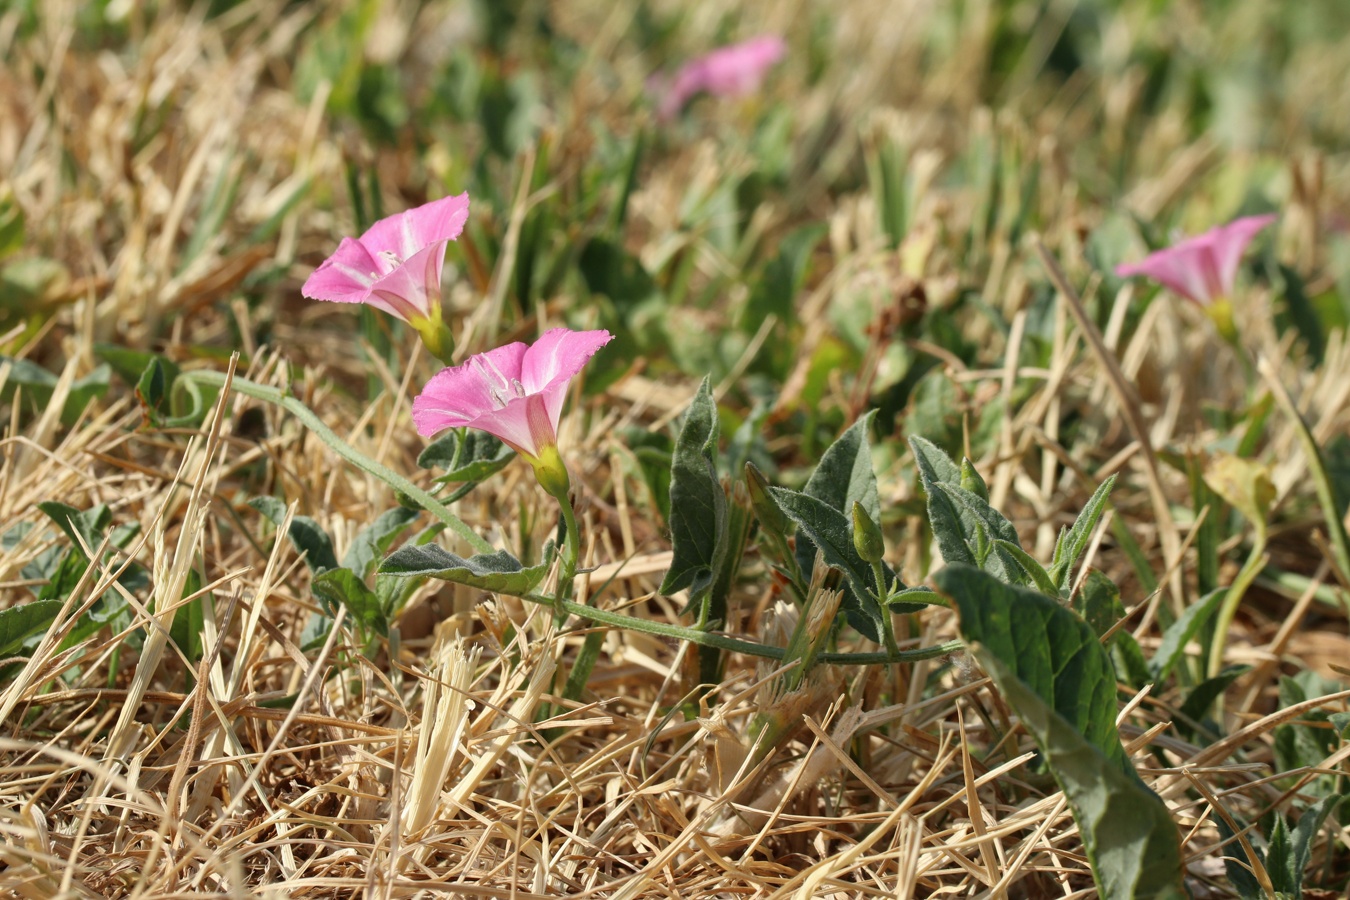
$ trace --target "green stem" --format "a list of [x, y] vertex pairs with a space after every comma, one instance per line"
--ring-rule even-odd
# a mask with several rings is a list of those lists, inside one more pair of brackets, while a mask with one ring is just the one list
[[895, 640], [893, 623], [885, 599], [888, 595], [889, 591], [882, 562], [878, 560], [871, 563], [877, 587], [876, 600], [881, 618], [880, 622], [884, 645], [888, 653], [893, 655], [899, 652]]
[[1269, 559], [1265, 552], [1266, 543], [1265, 528], [1258, 530], [1251, 553], [1235, 580], [1226, 593], [1217, 617], [1208, 660], [1208, 678], [1216, 677], [1222, 670], [1228, 632], [1238, 607], [1248, 588], [1265, 566]]
[[[1341, 508], [1335, 487], [1331, 481], [1315, 438], [1307, 426], [1273, 367], [1263, 358], [1258, 364], [1258, 369], [1279, 406], [1288, 416], [1303, 449], [1316, 494], [1323, 513], [1338, 577], [1344, 587], [1350, 576], [1350, 539], [1343, 524]], [[1350, 609], [1350, 594], [1342, 592], [1343, 603]]]
[[[340, 456], [418, 503], [442, 521], [447, 527], [465, 540], [479, 553], [492, 553], [494, 548], [433, 496], [407, 479], [357, 451], [339, 437], [311, 410], [297, 398], [278, 389], [235, 377], [231, 382], [231, 389], [245, 395], [283, 408], [295, 416]], [[221, 389], [227, 380], [223, 374], [212, 371], [196, 370], [184, 373], [179, 377]]]
[[[707, 646], [768, 659], [783, 659], [786, 653], [784, 649], [705, 632], [693, 628], [653, 621], [600, 609], [564, 600], [561, 606], [563, 611], [598, 624], [685, 641], [701, 646]], [[917, 661], [935, 658], [962, 650], [965, 645], [960, 641], [952, 641], [930, 647], [898, 652], [893, 656], [884, 652], [846, 653], [822, 653], [816, 658], [816, 662], [843, 665], [862, 665]], [[552, 607], [557, 603], [554, 598], [531, 594], [521, 596], [525, 601]]]
[[556, 590], [556, 598], [559, 603], [571, 595], [579, 556], [580, 535], [573, 508], [569, 498], [565, 495], [558, 498], [565, 525], [565, 544], [562, 562], [562, 569]]

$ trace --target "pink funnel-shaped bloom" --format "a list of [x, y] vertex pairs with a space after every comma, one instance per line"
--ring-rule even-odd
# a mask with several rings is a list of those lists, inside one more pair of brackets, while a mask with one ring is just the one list
[[440, 320], [440, 289], [446, 244], [460, 235], [469, 214], [469, 199], [466, 193], [437, 200], [375, 222], [359, 239], [344, 238], [333, 255], [312, 273], [302, 288], [303, 296], [313, 299], [350, 303], [365, 303], [410, 323], [430, 319]]
[[658, 96], [658, 116], [666, 121], [672, 118], [695, 96], [704, 92], [719, 96], [742, 96], [758, 90], [768, 70], [786, 55], [787, 47], [782, 38], [774, 35], [766, 35], [717, 49], [684, 65], [671, 80], [658, 76], [652, 80], [651, 87]]
[[517, 342], [474, 356], [459, 366], [446, 368], [433, 377], [413, 403], [412, 416], [419, 433], [427, 438], [448, 427], [471, 427], [494, 435], [523, 455], [537, 460], [543, 451], [556, 445], [556, 433], [568, 384], [598, 350], [614, 337], [605, 330], [577, 332], [557, 327], [543, 334], [532, 346]]
[[1226, 225], [1213, 228], [1203, 234], [1186, 239], [1171, 247], [1155, 252], [1140, 262], [1118, 266], [1115, 271], [1120, 278], [1143, 274], [1202, 306], [1209, 306], [1217, 300], [1231, 299], [1238, 266], [1243, 253], [1256, 234], [1277, 219], [1275, 214], [1239, 218]]

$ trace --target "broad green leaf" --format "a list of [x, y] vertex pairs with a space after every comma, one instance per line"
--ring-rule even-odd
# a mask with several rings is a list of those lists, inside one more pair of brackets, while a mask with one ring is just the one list
[[1185, 647], [1205, 625], [1217, 610], [1228, 592], [1226, 587], [1211, 592], [1188, 607], [1166, 630], [1149, 666], [1153, 678], [1160, 683], [1164, 681], [1184, 656]]
[[[378, 574], [375, 580], [374, 590], [387, 620], [391, 622], [396, 620], [415, 591], [425, 582], [425, 578], [411, 577], [402, 577], [386, 574]], [[407, 546], [423, 546], [431, 543], [445, 528], [444, 522], [433, 522], [406, 542]], [[549, 553], [546, 546], [545, 558]]]
[[402, 507], [396, 507], [383, 513], [371, 524], [362, 529], [355, 537], [342, 558], [341, 566], [354, 572], [363, 580], [368, 577], [396, 539], [418, 516], [418, 512]]
[[[338, 563], [329, 537], [313, 518], [300, 515], [293, 515], [287, 535], [298, 552], [305, 554], [306, 563], [312, 572], [316, 573], [337, 567]], [[285, 520], [286, 504], [274, 497], [262, 496], [251, 499], [247, 502], [279, 528]]]
[[[845, 431], [825, 452], [802, 492], [849, 517], [855, 501], [860, 504], [873, 523], [881, 522], [881, 510], [868, 435], [868, 430], [875, 416], [875, 411], [869, 411]], [[812, 541], [799, 536], [796, 549], [797, 562], [809, 580], [815, 556], [815, 547]]]
[[1187, 896], [1177, 827], [1166, 804], [1132, 772], [1123, 771], [1053, 709], [996, 656], [977, 643], [971, 649], [1035, 739], [1045, 757], [1049, 770], [1065, 794], [1080, 830], [1101, 898], [1180, 900]]
[[1141, 648], [1134, 636], [1126, 630], [1122, 629], [1115, 634], [1109, 644], [1109, 651], [1119, 679], [1137, 689], [1141, 689], [1153, 680]]
[[[1116, 754], [1107, 754], [1047, 702], [1051, 697], [1032, 687], [1017, 674], [1018, 665], [983, 643], [972, 641], [971, 652], [990, 675], [1037, 743], [1055, 780], [1064, 793], [1076, 820], [1101, 898], [1178, 899], [1187, 897], [1177, 827], [1165, 803], [1137, 777], [1116, 740]], [[1016, 591], [1043, 604], [1052, 604], [1067, 617], [1073, 615], [1050, 599], [1028, 590], [996, 585], [1006, 591]], [[1098, 648], [1084, 624], [1081, 632]], [[967, 614], [963, 606], [962, 621], [963, 632]], [[991, 586], [997, 584], [985, 574]]]
[[[1321, 708], [1304, 713], [1297, 721], [1278, 726], [1274, 733], [1275, 772], [1285, 772], [1304, 767], [1324, 767], [1326, 759], [1336, 750], [1339, 739], [1332, 729], [1324, 726], [1329, 724], [1329, 713]], [[1281, 707], [1286, 708], [1335, 692], [1340, 687], [1336, 682], [1323, 678], [1314, 670], [1302, 670], [1292, 677], [1280, 678], [1279, 701]], [[1303, 787], [1303, 793], [1315, 796], [1326, 796], [1337, 791], [1339, 779], [1331, 774], [1320, 774]]]
[[[770, 487], [770, 494], [781, 510], [796, 523], [799, 530], [798, 541], [808, 537], [823, 553], [826, 564], [842, 572], [846, 577], [848, 588], [841, 605], [853, 627], [873, 641], [880, 641], [883, 621], [875, 596], [876, 586], [871, 566], [859, 557], [853, 542], [850, 518], [817, 498], [781, 487]], [[893, 574], [883, 563], [883, 573], [901, 589]]]
[[1096, 490], [1076, 519], [1072, 527], [1060, 534], [1052, 558], [1049, 574], [1061, 590], [1068, 588], [1072, 567], [1085, 549], [1102, 514], [1107, 500], [1117, 477], [1112, 474]]
[[1119, 589], [1115, 583], [1102, 573], [1096, 570], [1091, 570], [1083, 581], [1083, 587], [1072, 597], [1071, 606], [1085, 619], [1099, 639], [1105, 636], [1125, 614]]
[[0, 612], [0, 658], [10, 657], [16, 654], [28, 639], [47, 630], [56, 619], [64, 603], [60, 600], [43, 600], [39, 599], [13, 606]]
[[71, 541], [74, 549], [84, 555], [80, 540], [76, 538], [77, 533], [91, 552], [98, 550], [103, 539], [103, 535], [111, 521], [111, 511], [106, 504], [98, 504], [88, 510], [83, 511], [58, 501], [46, 501], [37, 504], [38, 508], [52, 520], [66, 535]]
[[70, 287], [70, 272], [63, 264], [51, 258], [38, 256], [23, 256], [0, 266], [0, 310], [7, 310], [24, 315], [39, 313], [43, 306], [57, 298]]
[[[1221, 815], [1214, 815], [1212, 820], [1217, 827], [1221, 839], [1228, 842], [1224, 850], [1224, 862], [1227, 878], [1241, 900], [1269, 900], [1252, 872], [1257, 863], [1264, 865], [1265, 857], [1259, 848], [1253, 847], [1253, 852], [1256, 856], [1255, 861], [1250, 857], [1241, 842], [1233, 840], [1234, 832]], [[1239, 825], [1245, 824], [1238, 820]]]
[[[1026, 584], [1028, 576], [1024, 576], [1022, 567], [1017, 560], [1000, 546], [1003, 541], [1020, 547], [1020, 541], [1014, 527], [985, 501], [977, 495], [963, 488], [945, 483], [934, 483], [929, 494], [930, 521], [937, 537], [939, 520], [931, 518], [934, 508], [940, 512], [947, 542], [958, 540], [963, 544], [972, 564], [984, 569], [1007, 583]], [[939, 536], [939, 545], [946, 559], [946, 546]], [[954, 516], [956, 535], [950, 533]]]
[[311, 583], [311, 591], [324, 605], [329, 614], [334, 614], [340, 605], [345, 604], [349, 614], [362, 630], [388, 637], [388, 622], [381, 604], [375, 593], [369, 589], [358, 575], [350, 569], [339, 567], [326, 570], [314, 576]]
[[1293, 850], [1288, 825], [1284, 816], [1276, 813], [1271, 831], [1268, 837], [1265, 864], [1277, 900], [1290, 900], [1298, 896], [1297, 889], [1292, 886], [1302, 879], [1300, 871], [1296, 876], [1291, 872], [1293, 860]]
[[1273, 886], [1278, 890], [1282, 889], [1296, 897], [1301, 896], [1303, 879], [1311, 857], [1312, 848], [1318, 832], [1330, 814], [1334, 812], [1346, 798], [1345, 794], [1336, 793], [1327, 796], [1303, 812], [1290, 837], [1290, 852], [1280, 878], [1276, 879], [1276, 867], [1273, 851], [1269, 868]]
[[530, 593], [543, 579], [552, 563], [552, 544], [547, 546], [542, 563], [526, 568], [505, 549], [464, 559], [434, 544], [422, 546], [403, 546], [386, 558], [380, 567], [380, 573], [405, 577], [422, 576], [468, 585], [492, 592], [519, 596]]
[[151, 357], [135, 385], [135, 394], [144, 411], [147, 420], [153, 425], [159, 422], [162, 415], [168, 412], [167, 402], [174, 380], [177, 376], [176, 366], [172, 371], [159, 357]]
[[962, 469], [936, 445], [920, 436], [910, 437], [910, 444], [926, 495], [930, 524], [945, 562], [984, 568], [1006, 582], [1023, 584], [1031, 577], [1008, 551], [996, 545], [986, 547], [990, 541], [1005, 541], [1020, 547], [1020, 539], [1010, 522], [977, 493], [962, 487]]
[[128, 384], [134, 386], [153, 359], [158, 358], [168, 366], [174, 366], [167, 359], [149, 351], [137, 350], [114, 344], [102, 343], [95, 343], [92, 348], [96, 358], [109, 364], [115, 374]]
[[315, 612], [311, 615], [304, 627], [300, 636], [299, 647], [304, 653], [320, 648], [326, 641], [333, 626], [333, 619], [322, 613]]
[[923, 483], [937, 482], [961, 486], [961, 469], [943, 450], [930, 440], [916, 435], [908, 440]]
[[1039, 563], [1017, 544], [996, 538], [995, 545], [1012, 557], [1029, 578], [1036, 588], [1048, 596], [1058, 597], [1060, 592], [1045, 570]]
[[978, 643], [1003, 662], [1016, 677], [1051, 705], [1051, 709], [1081, 734], [1123, 773], [1134, 772], [1121, 746], [1114, 720], [1117, 712], [1115, 672], [1098, 637], [1086, 620], [1056, 600], [1029, 588], [1004, 584], [987, 572], [960, 565], [950, 565], [933, 576], [938, 590], [952, 598], [960, 614], [960, 629], [963, 640]]
[[660, 593], [671, 594], [688, 587], [691, 598], [698, 598], [711, 588], [713, 578], [726, 551], [727, 525], [726, 497], [713, 462], [717, 447], [718, 423], [716, 404], [712, 396], [709, 378], [705, 377], [689, 408], [677, 439], [672, 459], [670, 527], [673, 553], [672, 564], [659, 588]]
[[[1298, 898], [1302, 896], [1302, 886], [1316, 836], [1327, 818], [1345, 799], [1345, 794], [1330, 794], [1304, 810], [1296, 826], [1291, 830], [1284, 815], [1275, 813], [1265, 854], [1253, 846], [1258, 861], [1264, 865], [1276, 898]], [[1240, 843], [1234, 842], [1230, 847], [1225, 863], [1228, 876], [1242, 898], [1264, 898], [1259, 883], [1247, 869], [1254, 864]], [[1233, 834], [1221, 817], [1215, 816], [1223, 838], [1228, 839]], [[1239, 860], [1245, 860], [1245, 867]]]
[[460, 430], [455, 429], [428, 445], [418, 457], [417, 464], [423, 469], [441, 469], [446, 470], [435, 480], [445, 483], [475, 483], [483, 481], [506, 466], [515, 456], [515, 452], [494, 436], [474, 430], [466, 430], [461, 434]]
[[1180, 715], [1185, 718], [1177, 723], [1178, 732], [1184, 737], [1188, 738], [1195, 734], [1195, 730], [1187, 723], [1203, 724], [1209, 710], [1217, 698], [1223, 694], [1232, 683], [1250, 671], [1251, 667], [1246, 665], [1235, 665], [1225, 669], [1217, 675], [1202, 682], [1190, 691], [1179, 710]]

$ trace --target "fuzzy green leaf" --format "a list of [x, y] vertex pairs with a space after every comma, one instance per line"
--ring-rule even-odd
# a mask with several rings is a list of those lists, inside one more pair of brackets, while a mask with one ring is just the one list
[[[860, 558], [854, 545], [850, 518], [816, 497], [779, 487], [770, 487], [770, 494], [781, 510], [797, 524], [799, 544], [805, 537], [822, 550], [827, 565], [839, 570], [846, 576], [848, 588], [841, 606], [854, 628], [872, 640], [880, 641], [883, 622], [875, 596], [876, 586], [871, 566]], [[893, 573], [882, 563], [888, 581], [895, 583]]]
[[28, 639], [48, 629], [55, 620], [64, 604], [61, 600], [34, 600], [0, 611], [0, 658], [10, 657], [16, 654]]
[[[803, 489], [804, 494], [820, 501], [849, 517], [856, 501], [874, 524], [881, 521], [881, 509], [867, 432], [876, 413], [871, 410], [848, 428], [825, 452]], [[815, 546], [812, 540], [799, 536], [796, 549], [797, 562], [805, 576], [809, 579], [815, 556]]]
[[1081, 511], [1071, 528], [1061, 532], [1053, 554], [1049, 574], [1061, 590], [1067, 588], [1073, 566], [1086, 547], [1103, 512], [1111, 490], [1117, 477], [1113, 474], [1101, 484]]
[[1096, 633], [1082, 617], [1062, 605], [1059, 601], [1031, 589], [1002, 583], [988, 573], [965, 566], [951, 565], [933, 576], [938, 590], [952, 598], [960, 613], [960, 629], [963, 640], [979, 643], [1008, 666], [1014, 675], [1051, 705], [1052, 710], [1068, 722], [1122, 772], [1133, 771], [1123, 751], [1114, 721], [1117, 710], [1115, 673]]
[[940, 591], [950, 596], [960, 611], [960, 631], [980, 665], [988, 672], [1037, 743], [1074, 813], [1101, 897], [1176, 898], [1186, 897], [1178, 831], [1166, 804], [1139, 779], [1121, 745], [1114, 721], [1117, 710], [1115, 676], [1104, 648], [1087, 622], [1052, 598], [1029, 589], [1003, 584], [987, 573], [964, 566], [949, 566], [934, 577]]
[[726, 550], [727, 524], [726, 497], [713, 461], [717, 449], [718, 419], [709, 379], [705, 377], [687, 412], [674, 448], [670, 485], [671, 506], [670, 525], [673, 554], [672, 564], [659, 588], [660, 593], [669, 594], [688, 588], [692, 599], [700, 597], [711, 588], [714, 575]]
[[1044, 594], [1054, 597], [1058, 597], [1058, 589], [1045, 570], [1039, 563], [1017, 544], [997, 538], [994, 542], [995, 546], [1011, 556], [1018, 565], [1026, 574], [1030, 578], [1033, 585]]
[[425, 447], [417, 459], [418, 466], [425, 469], [445, 469], [444, 473], [438, 476], [436, 481], [444, 483], [474, 483], [481, 482], [502, 469], [514, 458], [515, 452], [498, 439], [483, 432], [468, 430], [462, 433], [456, 428]]
[[1118, 586], [1104, 574], [1094, 569], [1090, 571], [1083, 580], [1082, 587], [1073, 595], [1071, 603], [1073, 608], [1091, 627], [1099, 639], [1105, 636], [1124, 615], [1125, 611]]
[[1005, 541], [1020, 547], [1020, 540], [1015, 529], [1007, 519], [978, 494], [963, 487], [962, 469], [935, 444], [915, 435], [909, 439], [927, 501], [930, 524], [945, 562], [983, 568], [1005, 582], [1026, 583], [1031, 577], [1007, 550], [989, 541]]
[[339, 567], [326, 570], [314, 576], [311, 585], [312, 592], [323, 604], [330, 614], [334, 613], [340, 605], [345, 604], [351, 617], [364, 631], [377, 633], [382, 636], [388, 636], [388, 622], [381, 604], [375, 593], [369, 589], [357, 574], [350, 569]]
[[970, 649], [1015, 710], [1044, 755], [1050, 771], [1064, 793], [1077, 822], [1101, 897], [1171, 900], [1186, 898], [1178, 829], [1165, 803], [1130, 770], [1124, 770], [1046, 703], [1046, 699], [1015, 674], [1014, 668], [982, 644], [974, 643]]
[[[288, 537], [298, 552], [305, 554], [306, 562], [312, 572], [318, 573], [338, 566], [331, 540], [314, 519], [300, 515], [294, 515], [290, 522]], [[248, 504], [267, 518], [279, 528], [285, 520], [286, 504], [272, 496], [259, 496], [249, 500]]]
[[1227, 591], [1226, 587], [1211, 592], [1187, 608], [1166, 630], [1149, 666], [1153, 678], [1160, 683], [1165, 680], [1184, 655], [1185, 647], [1205, 625], [1219, 607]]
[[543, 561], [532, 567], [523, 567], [519, 560], [503, 549], [490, 554], [480, 554], [464, 559], [433, 543], [422, 546], [403, 546], [384, 560], [379, 571], [384, 574], [408, 577], [423, 576], [467, 585], [496, 593], [519, 596], [530, 593], [543, 579], [552, 563], [552, 545], [547, 545]]
[[363, 581], [371, 574], [379, 560], [398, 537], [418, 516], [418, 512], [402, 507], [396, 507], [383, 513], [371, 524], [362, 529], [353, 540], [343, 557], [341, 565], [357, 574]]

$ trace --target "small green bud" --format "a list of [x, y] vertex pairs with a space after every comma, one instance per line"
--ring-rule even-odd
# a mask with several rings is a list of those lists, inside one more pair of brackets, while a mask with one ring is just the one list
[[963, 456], [960, 469], [961, 473], [960, 487], [977, 495], [982, 499], [988, 500], [988, 489], [986, 483], [976, 470], [968, 458]]
[[858, 554], [865, 562], [878, 563], [882, 561], [885, 550], [884, 539], [879, 527], [871, 518], [860, 502], [855, 501], [852, 508], [853, 530], [853, 543]]
[[418, 333], [424, 345], [431, 354], [447, 366], [453, 365], [454, 339], [450, 329], [443, 320], [438, 305], [429, 317], [411, 319], [410, 323]]
[[1213, 299], [1204, 309], [1206, 314], [1214, 323], [1221, 336], [1231, 344], [1237, 345], [1238, 337], [1238, 331], [1234, 319], [1232, 302], [1226, 297], [1219, 296]]
[[530, 462], [540, 484], [548, 493], [562, 502], [566, 502], [570, 488], [570, 479], [565, 465], [555, 444], [542, 449], [538, 457], [524, 457]]
[[761, 525], [766, 531], [780, 538], [785, 538], [791, 529], [791, 523], [776, 502], [769, 493], [769, 484], [761, 471], [752, 463], [747, 461], [745, 465], [746, 485], [749, 494], [750, 502]]

